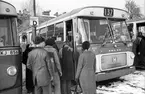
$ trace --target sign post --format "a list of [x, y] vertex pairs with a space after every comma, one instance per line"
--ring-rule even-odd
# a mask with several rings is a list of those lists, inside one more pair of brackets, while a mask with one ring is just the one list
[[33, 30], [32, 35], [32, 40], [34, 41], [35, 40], [36, 32], [36, 28], [39, 24], [38, 17], [30, 17], [30, 24], [33, 28], [32, 32]]
[[39, 24], [38, 17], [30, 17], [30, 25], [33, 26], [38, 26]]

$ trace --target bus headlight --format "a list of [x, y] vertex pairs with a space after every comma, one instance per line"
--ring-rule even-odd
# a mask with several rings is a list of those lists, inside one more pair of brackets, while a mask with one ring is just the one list
[[131, 59], [134, 59], [135, 57], [136, 56], [132, 53], [130, 56]]
[[11, 66], [7, 68], [7, 71], [8, 75], [12, 76], [16, 75], [17, 71], [17, 70], [15, 66]]
[[127, 44], [127, 47], [132, 47], [133, 46], [133, 42], [132, 44], [131, 42]]

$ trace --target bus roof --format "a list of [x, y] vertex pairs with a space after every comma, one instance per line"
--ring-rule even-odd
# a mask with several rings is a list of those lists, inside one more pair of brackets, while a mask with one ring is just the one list
[[4, 15], [13, 16], [17, 16], [16, 8], [11, 4], [7, 2], [0, 0], [0, 15]]
[[[56, 23], [58, 20], [58, 22], [62, 20], [62, 21], [65, 20], [66, 20], [73, 17], [78, 16], [87, 16], [98, 17], [96, 16], [101, 17], [107, 17], [105, 16], [104, 15], [104, 8], [113, 9], [114, 13], [114, 15], [109, 17], [113, 18], [111, 17], [116, 18], [124, 18], [122, 17], [127, 18], [127, 11], [121, 9], [109, 7], [95, 6], [87, 6], [89, 7], [84, 7], [72, 10], [73, 11], [64, 14], [58, 17], [54, 18], [51, 20], [45, 22], [39, 25], [39, 27], [42, 27], [48, 24], [49, 23]], [[92, 13], [94, 14], [91, 14]]]
[[133, 22], [137, 23], [141, 23], [145, 22], [145, 18], [140, 18], [138, 19], [128, 20], [127, 23], [135, 23]]
[[[63, 21], [70, 19], [74, 17], [81, 16], [96, 17], [107, 17], [105, 16], [104, 15], [104, 8], [113, 9], [114, 11], [114, 12], [113, 16], [108, 16], [108, 18], [121, 18], [126, 19], [128, 15], [127, 11], [126, 11], [122, 9], [114, 8], [110, 7], [96, 6], [88, 6], [86, 7], [78, 8], [71, 11], [67, 13], [63, 14], [62, 15], [52, 19], [44, 22], [40, 24], [37, 28], [38, 29], [45, 27], [49, 25], [57, 23]], [[24, 32], [30, 32], [33, 30], [30, 28], [25, 31]], [[19, 34], [24, 33], [22, 32], [20, 32]], [[93, 11], [93, 15], [91, 14]]]

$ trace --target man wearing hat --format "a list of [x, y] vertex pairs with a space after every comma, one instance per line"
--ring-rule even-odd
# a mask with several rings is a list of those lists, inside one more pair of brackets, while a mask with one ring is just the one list
[[144, 68], [145, 70], [145, 49], [144, 51], [145, 47], [145, 38], [142, 34], [142, 32], [138, 32], [137, 38], [134, 42], [133, 49], [134, 55], [135, 53], [134, 65], [137, 67]]
[[32, 72], [33, 81], [35, 90], [34, 91], [35, 94], [50, 94], [52, 93], [51, 88], [51, 82], [53, 79], [53, 71], [50, 59], [48, 54], [46, 50], [43, 48], [45, 45], [44, 39], [40, 36], [36, 36], [35, 39], [34, 43], [36, 46], [36, 48], [31, 51], [28, 56], [27, 67], [27, 68], [31, 70]]
[[45, 45], [45, 50], [47, 50], [51, 59], [51, 61], [53, 66], [53, 70], [54, 74], [53, 72], [54, 77], [53, 75], [54, 78], [53, 83], [54, 81], [54, 86], [53, 84], [54, 88], [54, 94], [61, 94], [60, 81], [60, 76], [62, 76], [62, 72], [59, 58], [58, 53], [56, 49], [57, 48], [52, 47], [55, 45], [55, 40], [53, 38], [49, 38], [45, 41], [46, 47]]

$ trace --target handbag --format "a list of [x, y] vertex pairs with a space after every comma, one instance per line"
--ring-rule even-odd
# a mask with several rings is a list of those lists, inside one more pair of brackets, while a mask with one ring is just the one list
[[75, 93], [77, 94], [82, 93], [82, 89], [81, 89], [80, 85], [76, 85], [75, 88], [74, 94]]
[[80, 83], [81, 82], [76, 82], [76, 84], [75, 85], [71, 87], [71, 89], [74, 93], [75, 94], [81, 94], [82, 93], [82, 89]]

